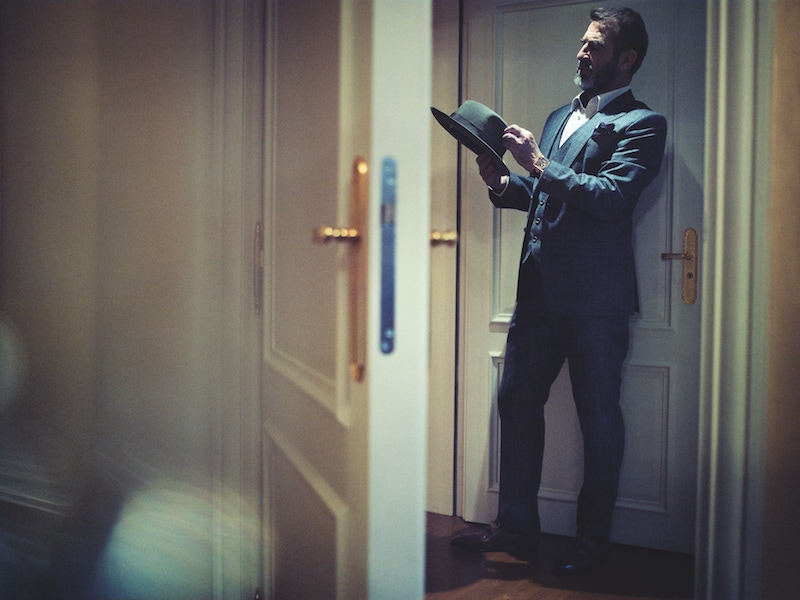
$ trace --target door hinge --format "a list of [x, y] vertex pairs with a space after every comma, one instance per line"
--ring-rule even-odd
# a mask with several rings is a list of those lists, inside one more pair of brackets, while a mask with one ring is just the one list
[[258, 221], [255, 226], [253, 249], [253, 299], [254, 309], [257, 316], [261, 315], [263, 299], [264, 265], [264, 242], [263, 225], [261, 221]]

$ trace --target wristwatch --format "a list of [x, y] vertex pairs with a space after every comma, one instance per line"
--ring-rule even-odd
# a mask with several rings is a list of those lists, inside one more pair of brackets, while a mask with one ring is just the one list
[[531, 176], [540, 176], [544, 170], [549, 164], [550, 161], [543, 155], [539, 155], [538, 157], [534, 159], [533, 168], [531, 172]]

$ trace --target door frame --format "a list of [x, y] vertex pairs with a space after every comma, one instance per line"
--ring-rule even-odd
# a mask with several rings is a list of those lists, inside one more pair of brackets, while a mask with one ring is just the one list
[[[430, 318], [430, 387], [428, 413], [428, 483], [426, 511], [440, 514], [462, 514], [455, 501], [459, 496], [456, 490], [459, 456], [455, 452], [457, 447], [456, 424], [458, 394], [459, 318], [459, 247], [457, 240], [454, 245], [438, 244], [431, 249], [430, 280], [431, 313]], [[461, 0], [433, 0], [433, 55], [432, 106], [449, 111], [460, 103], [459, 51], [461, 27]], [[431, 228], [440, 232], [453, 231], [460, 237], [459, 144], [441, 130], [441, 126], [431, 117]]]
[[260, 364], [262, 329], [258, 299], [256, 224], [262, 221], [263, 175], [264, 67], [265, 57], [264, 0], [231, 1], [215, 0], [213, 108], [213, 178], [219, 221], [214, 242], [222, 259], [221, 289], [225, 290], [219, 308], [220, 332], [219, 398], [212, 415], [212, 576], [214, 598], [250, 598], [258, 588], [263, 590], [262, 551], [260, 535], [261, 481], [260, 455], [261, 373]]
[[703, 279], [698, 484], [695, 592], [697, 599], [759, 597], [762, 556], [765, 458], [764, 447], [766, 413], [769, 298], [769, 265], [768, 220], [769, 177], [755, 178], [756, 173], [770, 173], [770, 115], [775, 3], [755, 0], [708, 0], [707, 15], [705, 170], [704, 194]]

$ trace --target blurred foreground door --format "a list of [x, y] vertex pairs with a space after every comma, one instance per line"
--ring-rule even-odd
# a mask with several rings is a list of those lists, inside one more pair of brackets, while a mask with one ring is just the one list
[[264, 258], [264, 332], [262, 382], [265, 565], [267, 598], [422, 598], [424, 583], [424, 523], [428, 361], [429, 175], [431, 5], [428, 0], [371, 1], [270, 0], [267, 10], [267, 72]]

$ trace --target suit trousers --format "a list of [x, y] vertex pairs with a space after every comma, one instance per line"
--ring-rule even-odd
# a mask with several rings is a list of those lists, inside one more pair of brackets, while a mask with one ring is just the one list
[[543, 297], [538, 265], [534, 260], [527, 260], [520, 267], [517, 305], [509, 328], [503, 374], [498, 395], [501, 435], [500, 480], [498, 522], [502, 528], [519, 533], [537, 534], [541, 531], [538, 509], [538, 495], [541, 479], [545, 434], [544, 408], [552, 385], [567, 360], [575, 405], [583, 438], [584, 478], [578, 500], [576, 532], [604, 540], [609, 538], [624, 449], [625, 431], [620, 402], [621, 374], [629, 343], [629, 318], [625, 316], [590, 316], [562, 315], [548, 308]]

